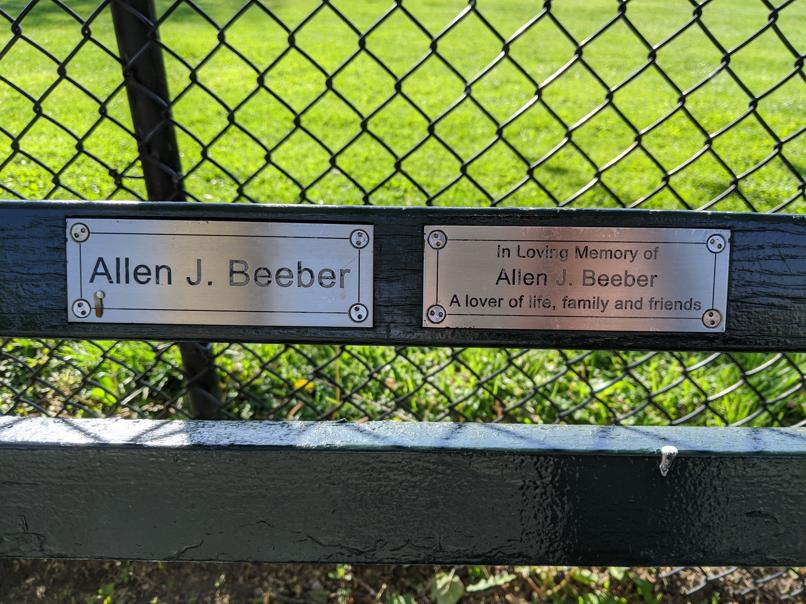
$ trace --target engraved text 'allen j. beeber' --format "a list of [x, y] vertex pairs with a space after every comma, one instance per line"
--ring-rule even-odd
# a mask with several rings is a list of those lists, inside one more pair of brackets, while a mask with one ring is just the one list
[[68, 320], [72, 322], [143, 323], [223, 325], [347, 327], [371, 327], [373, 323], [373, 228], [369, 225], [179, 220], [67, 219]]
[[423, 323], [424, 327], [447, 328], [702, 332], [725, 331], [730, 232], [726, 230], [643, 228], [530, 227], [433, 225], [425, 228]]

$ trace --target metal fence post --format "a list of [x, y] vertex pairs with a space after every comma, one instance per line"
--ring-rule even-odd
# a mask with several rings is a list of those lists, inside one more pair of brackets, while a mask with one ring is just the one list
[[[153, 0], [112, 0], [111, 9], [135, 134], [149, 201], [185, 201], [179, 152], [172, 118], [165, 67], [159, 42], [156, 13]], [[215, 367], [209, 343], [183, 342], [179, 343], [193, 414], [198, 419], [212, 419], [218, 415], [220, 408], [220, 391]]]

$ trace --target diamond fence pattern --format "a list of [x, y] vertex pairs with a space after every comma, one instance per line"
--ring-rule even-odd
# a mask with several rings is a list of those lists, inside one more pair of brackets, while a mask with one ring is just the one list
[[[806, 75], [804, 71], [806, 4], [801, 0], [776, 3], [764, 0], [665, 3], [659, 0], [446, 2], [410, 1], [158, 1], [153, 14], [119, 3], [151, 32], [128, 63], [120, 58], [109, 1], [11, 0], [0, 5], [0, 196], [12, 199], [148, 199], [143, 167], [150, 141], [173, 131], [181, 154], [182, 173], [157, 162], [178, 199], [264, 203], [301, 203], [607, 207], [784, 212], [806, 211]], [[793, 426], [806, 425], [806, 354], [552, 351], [214, 343], [211, 350], [220, 380], [224, 417], [251, 419], [381, 419], [573, 423]], [[0, 339], [0, 410], [1, 414], [175, 418], [191, 415], [179, 347], [169, 343]], [[127, 94], [133, 71], [155, 46], [162, 53], [170, 94], [152, 99], [162, 107], [161, 119], [137, 141]], [[793, 569], [742, 580], [753, 588], [778, 582], [782, 596], [803, 597], [804, 577]], [[707, 589], [715, 582], [735, 580], [742, 570], [694, 573], [687, 589]]]

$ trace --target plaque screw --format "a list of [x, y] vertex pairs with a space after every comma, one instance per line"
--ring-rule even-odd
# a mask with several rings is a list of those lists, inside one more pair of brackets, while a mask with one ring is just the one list
[[447, 314], [445, 309], [440, 305], [433, 305], [428, 308], [426, 313], [428, 318], [432, 323], [439, 324], [445, 319]]
[[721, 252], [725, 249], [726, 245], [725, 239], [720, 235], [714, 234], [708, 237], [707, 244], [707, 249], [711, 252], [716, 254]]
[[351, 232], [350, 237], [350, 241], [354, 248], [359, 249], [366, 247], [369, 242], [369, 236], [367, 232], [362, 229], [356, 229]]
[[709, 328], [715, 328], [721, 323], [722, 319], [721, 314], [718, 310], [714, 309], [709, 309], [703, 314], [702, 321], [705, 326]]
[[83, 223], [76, 223], [71, 226], [70, 231], [71, 238], [75, 241], [79, 243], [86, 241], [90, 235], [90, 231], [87, 225]]
[[103, 315], [104, 309], [103, 304], [103, 300], [105, 297], [105, 292], [101, 290], [94, 293], [95, 309], [95, 313], [96, 317], [101, 318]]
[[82, 319], [88, 317], [90, 313], [91, 309], [91, 305], [87, 300], [83, 299], [78, 299], [73, 303], [72, 307], [72, 311], [75, 316]]
[[356, 303], [351, 306], [349, 310], [349, 315], [351, 319], [355, 322], [359, 323], [365, 321], [369, 314], [366, 306], [360, 303]]
[[429, 233], [427, 237], [427, 241], [430, 247], [437, 250], [444, 248], [448, 241], [447, 236], [443, 231], [439, 230], [434, 230]]

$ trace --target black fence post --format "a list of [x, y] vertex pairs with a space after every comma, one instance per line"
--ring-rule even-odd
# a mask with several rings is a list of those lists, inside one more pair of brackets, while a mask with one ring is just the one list
[[[123, 73], [149, 201], [185, 201], [182, 173], [175, 131], [172, 119], [166, 72], [159, 41], [156, 12], [153, 0], [113, 0], [110, 7], [123, 68]], [[189, 394], [193, 415], [201, 419], [214, 419], [220, 411], [220, 391], [215, 367], [209, 343], [183, 342], [179, 346], [189, 390]]]

